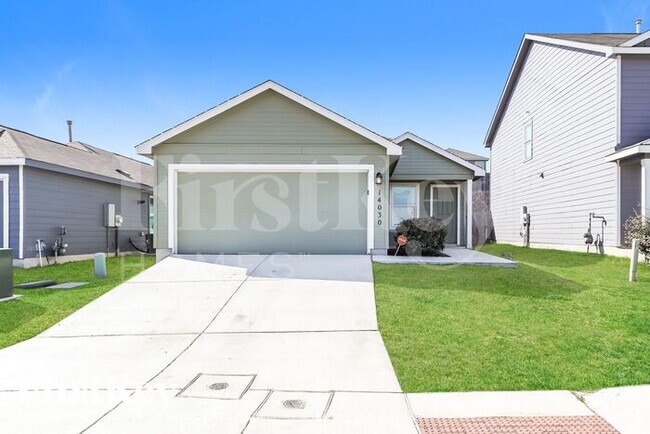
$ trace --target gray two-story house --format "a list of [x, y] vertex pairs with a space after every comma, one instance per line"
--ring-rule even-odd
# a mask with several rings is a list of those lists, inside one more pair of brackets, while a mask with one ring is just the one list
[[[607, 222], [604, 232], [604, 245], [610, 253], [624, 253], [615, 248], [624, 244], [624, 222], [635, 210], [647, 216], [650, 210], [650, 32], [639, 34], [528, 34], [524, 36], [485, 139], [485, 144], [491, 151], [491, 204], [497, 241], [520, 243], [525, 230], [522, 226], [523, 207], [527, 209], [530, 219], [530, 246], [585, 249], [584, 234], [587, 229], [590, 213], [603, 217]], [[593, 236], [602, 235], [601, 219], [593, 218]]]

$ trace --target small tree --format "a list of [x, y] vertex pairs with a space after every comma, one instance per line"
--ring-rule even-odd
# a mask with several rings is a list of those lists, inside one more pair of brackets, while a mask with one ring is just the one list
[[625, 240], [627, 245], [631, 245], [633, 239], [639, 239], [639, 250], [644, 256], [646, 264], [650, 265], [650, 220], [644, 217], [635, 210], [635, 214], [628, 218], [625, 223]]
[[407, 252], [412, 252], [416, 254], [437, 255], [444, 249], [447, 230], [445, 226], [440, 220], [429, 217], [416, 218], [403, 220], [396, 228], [397, 236], [404, 235], [408, 238], [408, 243], [406, 247]]

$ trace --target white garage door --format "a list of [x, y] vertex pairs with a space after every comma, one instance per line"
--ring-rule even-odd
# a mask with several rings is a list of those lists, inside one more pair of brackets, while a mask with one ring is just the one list
[[368, 172], [351, 171], [337, 172], [316, 171], [306, 172], [270, 171], [234, 172], [217, 171], [181, 172], [177, 173], [176, 248], [177, 253], [234, 254], [251, 254], [262, 253], [363, 254], [368, 252], [370, 236], [368, 229]]

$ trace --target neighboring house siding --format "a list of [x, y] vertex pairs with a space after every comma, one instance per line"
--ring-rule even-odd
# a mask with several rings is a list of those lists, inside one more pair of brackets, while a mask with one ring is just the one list
[[620, 96], [621, 102], [621, 147], [629, 146], [650, 138], [650, 56], [635, 56], [622, 56], [621, 67], [621, 92]]
[[[168, 165], [174, 163], [204, 163], [225, 164], [248, 163], [281, 164], [373, 164], [376, 172], [388, 173], [388, 157], [384, 148], [272, 91], [268, 91], [224, 113], [213, 120], [198, 126], [153, 149], [156, 172], [156, 228], [155, 243], [157, 248], [168, 248], [168, 230], [167, 185]], [[375, 225], [375, 248], [386, 248], [388, 239], [388, 223], [384, 219], [381, 226]], [[388, 198], [388, 181], [380, 186], [375, 186], [375, 198], [380, 188], [383, 197]]]
[[14, 250], [12, 252], [13, 258], [19, 258], [19, 221], [20, 217], [19, 196], [19, 171], [18, 167], [12, 166], [0, 166], [0, 173], [7, 174], [9, 175], [9, 247]]
[[[606, 217], [609, 223], [606, 239], [606, 245], [616, 245], [616, 164], [604, 162], [604, 157], [612, 153], [616, 142], [616, 79], [617, 67], [616, 60], [588, 52], [538, 43], [533, 43], [492, 143], [491, 154], [491, 203], [497, 240], [518, 243], [523, 239], [519, 236], [521, 208], [526, 205], [531, 215], [531, 243], [581, 245], [591, 211]], [[523, 126], [529, 119], [533, 119], [533, 158], [524, 162]]]
[[[41, 238], [46, 244], [48, 255], [61, 226], [67, 227], [65, 242], [69, 244], [66, 255], [87, 254], [106, 251], [106, 230], [103, 217], [103, 207], [106, 202], [115, 203], [117, 213], [124, 215], [124, 222], [119, 232], [120, 251], [133, 250], [128, 241], [129, 237], [140, 240], [140, 233], [148, 230], [148, 215], [147, 200], [149, 193], [133, 188], [25, 166], [24, 173], [25, 227], [24, 238], [24, 258], [37, 258], [36, 241]], [[110, 250], [113, 251], [114, 233], [111, 229], [109, 240]], [[145, 200], [145, 204], [138, 204], [140, 200]]]
[[441, 156], [426, 148], [407, 139], [399, 144], [403, 147], [403, 153], [399, 160], [395, 169], [391, 175], [391, 180], [420, 180], [424, 179], [431, 180], [435, 179], [440, 180], [463, 180], [470, 179], [474, 176], [472, 171], [456, 163]]
[[621, 240], [624, 241], [624, 225], [627, 219], [634, 214], [635, 210], [640, 212], [641, 196], [641, 184], [642, 180], [641, 171], [641, 165], [639, 159], [632, 161], [628, 161], [621, 164], [620, 171], [620, 176], [621, 194], [620, 198], [621, 214]]

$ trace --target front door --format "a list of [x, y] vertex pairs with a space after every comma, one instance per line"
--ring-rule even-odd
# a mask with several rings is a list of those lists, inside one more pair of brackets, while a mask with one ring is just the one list
[[440, 220], [446, 225], [447, 229], [446, 244], [460, 244], [459, 235], [460, 216], [459, 197], [459, 185], [431, 185], [431, 216]]

